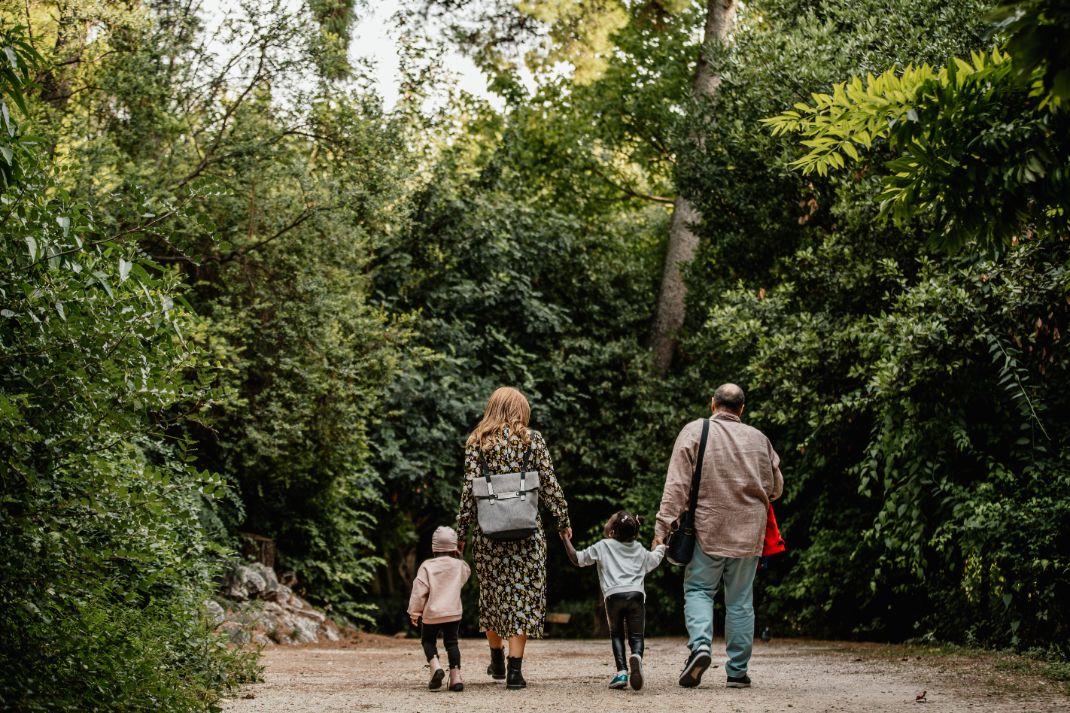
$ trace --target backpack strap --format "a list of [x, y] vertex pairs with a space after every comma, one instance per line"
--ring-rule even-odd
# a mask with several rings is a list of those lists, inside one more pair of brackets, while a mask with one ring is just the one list
[[520, 472], [520, 494], [521, 500], [526, 500], [526, 490], [525, 485], [526, 473], [530, 465], [532, 447], [529, 445], [525, 452], [522, 462]]
[[[520, 472], [520, 496], [522, 500], [526, 500], [526, 488], [525, 490], [526, 473], [530, 465], [532, 450], [530, 446], [526, 450], [522, 460]], [[483, 452], [480, 448], [479, 453], [479, 461], [481, 469], [481, 473], [487, 484], [489, 499], [497, 499], [492, 483], [488, 466]]]
[[486, 482], [488, 490], [488, 496], [492, 499], [496, 498], [490, 477], [489, 468], [486, 462], [484, 453], [481, 448], [479, 451], [479, 460], [482, 474]]

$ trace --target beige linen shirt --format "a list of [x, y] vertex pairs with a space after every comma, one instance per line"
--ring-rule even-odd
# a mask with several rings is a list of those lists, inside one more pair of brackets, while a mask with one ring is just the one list
[[[782, 494], [783, 478], [779, 467], [780, 459], [766, 436], [758, 430], [743, 423], [733, 414], [718, 412], [710, 420], [710, 427], [701, 475], [695, 521], [697, 544], [709, 556], [741, 557], [762, 555], [768, 505]], [[669, 465], [655, 528], [656, 537], [665, 539], [674, 520], [687, 509], [695, 460], [702, 429], [702, 418], [686, 425], [677, 438]]]

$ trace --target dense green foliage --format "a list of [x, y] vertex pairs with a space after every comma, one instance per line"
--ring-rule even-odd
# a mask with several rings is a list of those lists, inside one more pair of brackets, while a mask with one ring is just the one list
[[[367, 267], [374, 245], [389, 233], [403, 199], [414, 116], [385, 117], [374, 95], [316, 85], [301, 95], [272, 98], [272, 85], [298, 86], [320, 31], [275, 6], [230, 16], [212, 38], [186, 3], [154, 3], [154, 7], [43, 3], [28, 10], [29, 27], [4, 37], [16, 51], [40, 48], [36, 68], [5, 54], [4, 122], [19, 110], [36, 138], [13, 133], [4, 139], [3, 391], [5, 595], [3, 701], [16, 707], [105, 708], [118, 705], [183, 710], [213, 706], [221, 691], [252, 671], [246, 658], [229, 652], [203, 621], [202, 602], [211, 594], [241, 530], [267, 533], [279, 541], [282, 567], [296, 570], [301, 586], [344, 615], [359, 619], [369, 610], [361, 595], [375, 559], [368, 538], [369, 504], [380, 500], [377, 476], [367, 466], [367, 433], [404, 338], [404, 320], [369, 305]], [[233, 61], [219, 61], [208, 52], [209, 42], [242, 43]], [[2, 17], [28, 19], [17, 2]]]
[[[1066, 372], [1058, 328], [1065, 318], [1066, 262], [1064, 239], [1024, 246], [987, 262], [978, 254], [988, 243], [978, 241], [966, 225], [949, 227], [943, 205], [928, 211], [925, 195], [908, 195], [898, 225], [880, 220], [882, 177], [868, 171], [810, 182], [784, 171], [794, 150], [766, 142], [777, 154], [749, 163], [792, 189], [777, 216], [766, 215], [739, 239], [768, 224], [794, 235], [798, 243], [763, 244], [762, 263], [737, 267], [700, 317], [705, 327], [687, 348], [699, 354], [717, 350], [732, 372], [741, 373], [758, 399], [751, 419], [771, 432], [791, 458], [793, 479], [783, 506], [795, 560], [769, 594], [771, 612], [801, 629], [898, 637], [923, 636], [1060, 647], [1069, 623], [1055, 603], [1065, 591], [1067, 552], [1060, 536], [1068, 517], [1060, 486], [1067, 474], [1060, 417]], [[947, 179], [945, 194], [995, 223], [1003, 217], [982, 207], [1003, 202], [1018, 188], [998, 160], [974, 182]], [[932, 156], [952, 158], [945, 142], [971, 127], [997, 146], [1002, 125], [979, 104], [960, 108], [958, 121], [920, 122], [925, 131], [952, 123], [952, 132], [933, 141]], [[712, 235], [708, 279], [713, 281], [730, 256], [718, 244], [735, 247], [727, 225]], [[1054, 137], [1044, 143], [1057, 165], [1066, 166], [1065, 152]], [[728, 203], [700, 201], [705, 215], [723, 215]], [[945, 45], [949, 55], [967, 55], [973, 45], [968, 34], [960, 46]], [[950, 256], [927, 247], [934, 244], [961, 245], [962, 253]], [[932, 61], [914, 48], [896, 63]], [[889, 165], [890, 182], [903, 181], [899, 159]], [[943, 29], [952, 38], [970, 25], [962, 20]], [[1035, 222], [1022, 228], [1022, 239], [1045, 224]], [[1038, 182], [1030, 201], [1045, 195], [1046, 185]], [[906, 45], [891, 32], [883, 33], [896, 46]], [[875, 148], [879, 159], [896, 144]], [[976, 167], [959, 161], [962, 175]], [[937, 114], [917, 105], [918, 116]], [[739, 150], [753, 152], [753, 140]]]
[[[375, 441], [378, 449], [377, 468], [385, 479], [388, 506], [382, 512], [379, 542], [383, 556], [402, 567], [400, 573], [387, 570], [379, 584], [383, 601], [381, 621], [392, 628], [399, 621], [414, 570], [416, 539], [455, 517], [459, 499], [462, 444], [489, 392], [502, 383], [516, 384], [532, 399], [537, 425], [550, 438], [556, 466], [568, 486], [574, 509], [583, 514], [587, 502], [596, 502], [598, 517], [615, 502], [615, 493], [632, 455], [621, 450], [637, 446], [627, 433], [645, 420], [637, 415], [647, 405], [618, 390], [629, 374], [643, 372], [645, 324], [653, 294], [652, 272], [657, 260], [654, 244], [644, 254], [634, 234], [645, 222], [652, 233], [662, 221], [658, 214], [640, 213], [627, 220], [570, 213], [562, 207], [547, 211], [543, 194], [517, 169], [537, 121], [519, 110], [505, 128], [496, 123], [479, 129], [487, 139], [487, 149], [471, 156], [457, 150], [444, 155], [435, 177], [415, 198], [410, 228], [383, 252], [376, 270], [376, 290], [388, 310], [414, 314], [413, 345], [420, 358], [407, 364], [393, 385]], [[555, 566], [566, 569], [564, 557]]]
[[[553, 400], [540, 391], [535, 406], [577, 508], [577, 523], [588, 535], [622, 501], [651, 516], [657, 504], [665, 458], [677, 427], [702, 412], [708, 391], [723, 379], [739, 380], [751, 393], [751, 422], [767, 431], [784, 455], [788, 491], [781, 508], [792, 551], [763, 581], [760, 616], [776, 630], [843, 636], [928, 637], [1059, 648], [1068, 625], [1055, 603], [1065, 591], [1067, 552], [1059, 533], [1066, 528], [1060, 394], [1065, 383], [1065, 251], [1060, 240], [992, 256], [991, 246], [1043, 230], [1065, 236], [1057, 207], [1045, 212], [1043, 200], [1061, 200], [1066, 153], [1060, 115], [1027, 114], [1020, 96], [982, 93], [982, 100], [935, 108], [912, 128], [949, 127], [924, 149], [934, 172], [919, 179], [944, 202], [936, 206], [922, 190], [904, 191], [894, 224], [883, 219], [880, 185], [906, 180], [894, 164], [886, 179], [870, 170], [844, 176], [801, 176], [792, 169], [799, 153], [790, 137], [771, 135], [761, 121], [848, 77], [947, 62], [993, 46], [984, 3], [748, 3], [729, 47], [711, 51], [723, 81], [713, 102], [691, 102], [680, 60], [698, 55], [693, 40], [699, 7], [677, 13], [641, 6], [615, 35], [616, 51], [596, 80], [547, 82], [530, 101], [515, 100], [499, 133], [494, 187], [508, 179], [510, 202], [527, 195], [538, 201], [543, 225], [567, 215], [606, 235], [622, 218], [632, 222], [632, 246], [648, 246], [664, 229], [664, 220], [636, 220], [657, 213], [670, 176], [700, 210], [701, 256], [691, 271], [688, 322], [675, 372], [658, 381], [645, 372], [640, 343], [627, 342], [630, 366], [603, 380], [573, 384], [584, 397], [568, 426], [557, 420]], [[635, 283], [650, 298], [658, 262], [633, 247], [598, 277], [613, 282], [639, 267], [648, 277]], [[664, 572], [652, 595], [660, 626], [675, 627], [675, 572]], [[586, 299], [564, 303], [569, 321], [581, 324], [601, 303], [598, 279], [588, 279]], [[578, 611], [594, 609], [594, 584], [564, 568], [558, 574], [586, 587], [586, 602], [571, 596], [557, 606]], [[475, 329], [507, 334], [513, 318], [495, 313], [470, 320]], [[1046, 173], [1030, 176], [1023, 141], [1042, 154]], [[551, 351], [534, 363], [563, 369], [576, 355]], [[954, 163], [957, 147], [971, 141], [964, 155], [986, 143], [980, 158]], [[883, 157], [889, 149], [875, 131], [867, 140]], [[513, 204], [486, 190], [500, 211], [512, 214]], [[619, 431], [599, 418], [608, 411], [627, 425]], [[514, 382], [515, 373], [491, 364], [482, 368]]]
[[[995, 52], [951, 59], [939, 72], [927, 65], [836, 86], [832, 95], [820, 94], [769, 122], [776, 132], [801, 131], [808, 152], [792, 164], [808, 171], [843, 168], [843, 157], [863, 163], [870, 176], [846, 178], [847, 184], [881, 186], [882, 214], [895, 218], [897, 236], [921, 228], [933, 243], [960, 250], [957, 255], [928, 255], [909, 276], [886, 263], [882, 277], [898, 283], [885, 308], [850, 336], [864, 358], [852, 368], [859, 385], [841, 393], [831, 413], [871, 414], [872, 424], [863, 459], [854, 466], [862, 496], [880, 495], [883, 503], [867, 533], [866, 547], [878, 546], [875, 586], [884, 578], [932, 614], [917, 623], [943, 639], [962, 631], [975, 640], [1064, 647], [1070, 622], [1058, 603], [1066, 594], [1070, 553], [1061, 538], [1070, 520], [1063, 492], [1067, 482], [1066, 404], [1067, 353], [1060, 343], [1068, 307], [1067, 182], [1070, 169], [1066, 108], [1054, 89], [1044, 88], [1048, 67]], [[838, 205], [833, 211], [848, 225], [848, 214]]]
[[[385, 117], [376, 96], [309, 74], [308, 68], [336, 61], [318, 54], [324, 41], [320, 26], [274, 2], [234, 10], [213, 35], [186, 3], [154, 3], [153, 12], [64, 5], [55, 24], [39, 16], [37, 35], [85, 20], [105, 29], [79, 49], [78, 63], [63, 66], [55, 82], [78, 91], [39, 103], [39, 131], [57, 146], [63, 162], [61, 181], [72, 194], [100, 207], [101, 220], [117, 231], [138, 221], [142, 202], [181, 209], [182, 219], [145, 235], [141, 247], [184, 279], [189, 307], [203, 318], [192, 337], [205, 352], [206, 366], [198, 374], [211, 388], [168, 433], [195, 443], [192, 455], [197, 466], [225, 477], [244, 506], [219, 513], [228, 532], [249, 531], [277, 539], [282, 568], [297, 571], [300, 590], [352, 617], [363, 616], [362, 587], [374, 561], [367, 538], [369, 505], [379, 499], [376, 474], [367, 468], [368, 432], [395, 362], [405, 325], [368, 304], [368, 264], [376, 248], [404, 216], [410, 153], [420, 147], [413, 120], [399, 110], [396, 117]], [[213, 42], [234, 45], [234, 57], [216, 58]], [[52, 59], [63, 62], [73, 50], [54, 46]]]
[[792, 165], [826, 176], [830, 169], [843, 168], [847, 160], [856, 161], [877, 142], [885, 141], [896, 157], [887, 163], [887, 173], [883, 180], [882, 209], [904, 226], [921, 216], [935, 220], [934, 241], [954, 247], [973, 240], [982, 248], [997, 249], [1021, 236], [1026, 230], [1047, 235], [1065, 230], [1070, 202], [1070, 171], [1065, 164], [1070, 136], [1070, 124], [1059, 100], [1042, 89], [1042, 76], [1022, 78], [1011, 57], [995, 49], [990, 56], [977, 52], [967, 61], [957, 57], [938, 70], [926, 63], [898, 74], [892, 70], [882, 75], [835, 86], [833, 95], [815, 94], [813, 107], [799, 102], [795, 110], [767, 121], [778, 132], [804, 132], [810, 151]]
[[[1058, 2], [962, 0], [758, 0], [743, 5], [727, 45], [700, 48], [704, 2], [519, 3], [427, 0], [411, 7], [457, 23], [449, 36], [479, 61], [503, 106], [441, 90], [441, 66], [413, 40], [399, 103], [388, 110], [344, 56], [350, 24], [363, 6], [344, 0], [243, 5], [210, 22], [185, 3], [0, 2], [5, 48], [0, 60], [0, 256], [0, 429], [4, 579], [2, 703], [14, 706], [107, 707], [137, 698], [162, 709], [208, 708], [246, 665], [211, 637], [199, 608], [242, 531], [271, 536], [308, 597], [355, 621], [397, 631], [412, 575], [435, 526], [455, 517], [464, 440], [491, 389], [504, 383], [524, 389], [550, 446], [580, 541], [595, 536], [606, 516], [623, 505], [653, 517], [675, 432], [706, 410], [711, 389], [730, 379], [748, 390], [748, 421], [768, 432], [783, 457], [787, 491], [778, 511], [791, 549], [760, 580], [759, 621], [779, 633], [894, 639], [925, 638], [1066, 651], [1070, 508], [1067, 454], [1068, 166], [1064, 43], [1068, 25]], [[672, 204], [679, 192], [698, 209], [699, 254], [688, 270], [687, 318], [672, 371], [656, 377], [647, 347]], [[586, 635], [597, 620], [597, 582], [551, 546], [550, 607], [579, 614], [571, 632]], [[665, 567], [649, 583], [653, 631], [679, 631], [679, 572]], [[713, 97], [692, 97], [693, 66], [703, 52], [721, 81]], [[525, 60], [537, 79], [529, 91], [518, 68]]]
[[183, 376], [202, 365], [202, 356], [188, 337], [198, 322], [183, 303], [178, 276], [139, 251], [131, 238], [159, 217], [143, 213], [138, 224], [116, 234], [100, 222], [94, 209], [55, 184], [35, 142], [17, 128], [13, 108], [25, 106], [25, 90], [38, 59], [18, 27], [0, 33], [0, 105], [9, 134], [3, 155], [11, 170], [0, 197], [5, 235], [0, 250], [0, 458], [2, 462], [0, 533], [2, 565], [0, 624], [0, 707], [17, 710], [83, 710], [110, 707], [117, 701], [138, 701], [141, 708], [182, 711], [210, 705], [247, 663], [211, 634], [200, 605], [210, 593], [219, 557], [199, 516], [228, 490], [221, 477], [194, 468], [185, 456], [185, 443], [166, 438], [167, 413], [198, 396], [198, 383]]

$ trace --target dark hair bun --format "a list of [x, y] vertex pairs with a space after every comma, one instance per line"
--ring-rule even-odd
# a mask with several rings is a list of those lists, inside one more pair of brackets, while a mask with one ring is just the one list
[[622, 542], [632, 542], [638, 535], [641, 521], [638, 517], [626, 510], [621, 510], [614, 516], [613, 537]]

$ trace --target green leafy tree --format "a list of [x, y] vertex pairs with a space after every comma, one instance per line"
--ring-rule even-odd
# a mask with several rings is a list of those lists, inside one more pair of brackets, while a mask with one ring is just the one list
[[0, 101], [5, 127], [6, 184], [0, 190], [3, 232], [0, 259], [0, 532], [4, 574], [0, 591], [6, 604], [0, 617], [0, 707], [16, 710], [115, 709], [137, 701], [158, 710], [186, 711], [211, 708], [226, 689], [251, 672], [247, 655], [229, 651], [212, 632], [201, 607], [213, 588], [222, 552], [213, 545], [200, 516], [228, 494], [225, 480], [190, 464], [183, 442], [167, 438], [168, 423], [183, 416], [175, 408], [200, 397], [203, 387], [185, 377], [202, 365], [202, 355], [189, 337], [200, 325], [185, 303], [177, 275], [138, 249], [135, 236], [153, 228], [166, 229], [173, 214], [148, 215], [116, 232], [101, 225], [95, 208], [71, 195], [53, 179], [53, 169], [34, 139], [22, 133], [12, 106], [25, 118], [32, 78], [43, 64], [28, 42], [24, 27], [0, 26]]
[[[776, 52], [746, 66], [782, 79], [804, 76], [793, 97], [755, 89], [773, 83], [727, 68], [721, 98], [752, 109], [750, 121], [715, 129], [709, 143], [722, 149], [694, 167], [695, 190], [706, 190], [704, 216], [731, 211], [735, 230], [709, 231], [708, 268], [692, 276], [717, 286], [708, 308], [698, 308], [686, 352], [710, 358], [748, 384], [755, 399], [752, 416], [787, 452], [788, 491], [781, 509], [794, 554], [766, 590], [767, 616], [797, 630], [899, 638], [924, 636], [999, 645], [1058, 647], [1068, 623], [1054, 603], [1068, 585], [1058, 572], [1068, 553], [1056, 531], [1065, 524], [1066, 508], [1057, 493], [1067, 471], [1061, 435], [1065, 373], [1064, 326], [1065, 256], [1059, 190], [1064, 165], [1060, 109], [1011, 72], [1003, 54], [975, 54], [970, 62], [952, 59], [984, 48], [983, 8], [968, 3], [947, 5], [923, 23], [906, 7], [887, 16], [905, 23], [877, 26], [864, 18], [865, 4], [822, 4], [810, 18], [779, 14], [773, 2], [756, 8], [764, 21], [736, 42], [737, 52]], [[822, 47], [822, 30], [834, 28], [845, 49], [841, 63], [806, 60]], [[796, 109], [770, 122], [782, 131], [760, 137], [761, 113], [779, 113], [794, 101]], [[805, 157], [780, 132], [795, 126], [808, 132]], [[762, 201], [726, 200], [757, 188]], [[856, 77], [826, 93], [818, 90], [846, 76]], [[733, 175], [738, 191], [720, 176]], [[1011, 521], [1012, 511], [1031, 515]]]
[[985, 249], [1001, 249], [1027, 231], [1045, 234], [1066, 232], [1070, 201], [1070, 172], [1068, 168], [1070, 121], [1062, 101], [1042, 89], [1044, 76], [1042, 68], [1022, 79], [1011, 57], [995, 49], [991, 54], [974, 53], [969, 60], [955, 58], [939, 70], [927, 64], [835, 85], [832, 94], [814, 94], [814, 104], [797, 103], [796, 109], [766, 121], [776, 133], [799, 132], [810, 151], [792, 164], [807, 173], [825, 174], [860, 160], [878, 145], [894, 156], [886, 162], [881, 198], [883, 211], [903, 225], [922, 215], [937, 222], [933, 238], [951, 249], [976, 243]]
[[[375, 289], [387, 310], [412, 314], [412, 344], [419, 349], [420, 360], [407, 363], [391, 387], [384, 421], [376, 431], [377, 465], [386, 485], [379, 543], [386, 562], [377, 582], [383, 626], [401, 626], [404, 601], [418, 559], [434, 526], [455, 520], [463, 474], [463, 440], [478, 419], [489, 392], [503, 383], [521, 388], [533, 402], [533, 425], [545, 433], [577, 527], [593, 525], [608, 509], [618, 507], [620, 489], [633, 478], [629, 466], [635, 443], [625, 435], [642, 403], [626, 392], [639, 386], [651, 289], [647, 270], [656, 260], [656, 242], [641, 254], [632, 242], [635, 230], [649, 230], [663, 218], [640, 210], [606, 224], [619, 205], [615, 199], [576, 213], [545, 199], [558, 186], [531, 169], [529, 158], [550, 140], [538, 119], [540, 108], [519, 108], [507, 119], [481, 115], [441, 155], [426, 186], [415, 195], [409, 227], [379, 253]], [[595, 593], [554, 548], [557, 576], [550, 596], [593, 607]], [[604, 448], [605, 440], [619, 442], [619, 448]]]
[[[375, 249], [404, 220], [414, 152], [421, 146], [417, 113], [401, 111], [387, 117], [377, 97], [349, 80], [338, 49], [352, 18], [352, 3], [313, 3], [308, 8], [277, 2], [229, 6], [211, 31], [194, 6], [180, 1], [119, 7], [89, 3], [31, 3], [35, 39], [55, 62], [54, 83], [72, 94], [62, 102], [41, 102], [42, 133], [65, 163], [62, 182], [76, 197], [100, 206], [101, 220], [114, 231], [137, 221], [141, 206], [182, 206], [182, 221], [135, 236], [141, 248], [181, 274], [191, 310], [203, 318], [193, 339], [205, 350], [212, 393], [188, 407], [196, 415], [171, 429], [171, 436], [192, 440], [196, 466], [225, 475], [244, 504], [223, 517], [229, 533], [249, 531], [277, 539], [281, 568], [295, 570], [302, 593], [353, 619], [365, 616], [364, 585], [375, 559], [367, 534], [379, 495], [377, 475], [368, 468], [368, 434], [404, 339], [403, 322], [369, 304], [370, 271]], [[87, 24], [97, 29], [91, 36], [75, 30]]]

